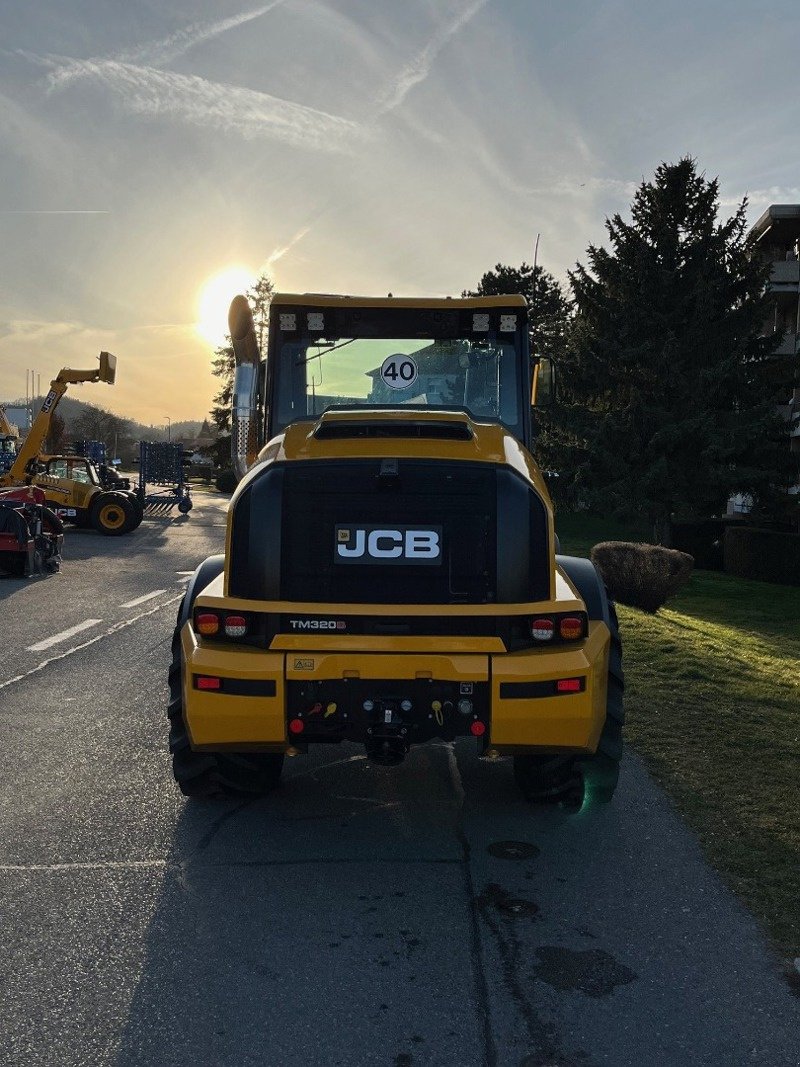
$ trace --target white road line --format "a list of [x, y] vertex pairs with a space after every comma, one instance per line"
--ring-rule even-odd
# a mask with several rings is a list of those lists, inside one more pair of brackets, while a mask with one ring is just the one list
[[167, 591], [164, 589], [160, 589], [123, 604], [119, 606], [124, 609], [128, 608], [132, 608], [155, 598]]
[[88, 619], [82, 623], [26, 648], [26, 651], [35, 652], [43, 651], [52, 646], [68, 639], [78, 633], [97, 625], [104, 620], [100, 619]]
[[0, 682], [0, 690], [15, 683], [22, 681], [28, 677], [42, 670], [48, 666], [98, 642], [107, 637], [132, 625], [141, 619], [150, 615], [181, 600], [183, 593], [160, 603], [154, 607], [131, 618], [115, 624], [106, 631], [81, 644], [41, 662], [37, 666], [22, 674]]

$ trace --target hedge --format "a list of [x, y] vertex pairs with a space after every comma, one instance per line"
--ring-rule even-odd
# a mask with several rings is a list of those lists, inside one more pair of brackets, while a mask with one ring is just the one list
[[725, 531], [724, 542], [724, 568], [726, 572], [737, 576], [788, 585], [800, 586], [800, 535], [753, 527], [742, 527], [730, 525]]

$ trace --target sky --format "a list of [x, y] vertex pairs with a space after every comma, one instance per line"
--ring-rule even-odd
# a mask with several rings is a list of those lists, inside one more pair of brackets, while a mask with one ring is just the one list
[[627, 209], [637, 183], [650, 178], [658, 164], [692, 154], [708, 177], [720, 177], [723, 209], [729, 214], [747, 193], [753, 222], [770, 203], [800, 203], [800, 7], [795, 0], [660, 0], [342, 0], [4, 0], [0, 6], [0, 401], [25, 395], [26, 367], [48, 382], [62, 366], [91, 367], [102, 348], [118, 356], [117, 384], [75, 387], [70, 394], [149, 424], [204, 417], [214, 392], [210, 315], [224, 332], [225, 308], [239, 279], [267, 271], [280, 291], [456, 296], [495, 264], [531, 262], [537, 233], [540, 263], [563, 281], [590, 242], [604, 242], [604, 219]]

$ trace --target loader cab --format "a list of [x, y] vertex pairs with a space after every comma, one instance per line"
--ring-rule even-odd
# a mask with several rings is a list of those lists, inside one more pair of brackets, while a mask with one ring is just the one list
[[100, 486], [100, 481], [94, 464], [82, 457], [63, 456], [50, 458], [46, 461], [44, 473], [53, 478], [72, 481], [87, 485]]
[[275, 296], [270, 310], [269, 357], [266, 370], [265, 437], [266, 441], [297, 421], [316, 419], [328, 410], [400, 410], [404, 412], [465, 411], [473, 420], [500, 423], [529, 448], [531, 443], [530, 399], [532, 390], [532, 372], [528, 338], [527, 304], [522, 296], [417, 301], [397, 299]]

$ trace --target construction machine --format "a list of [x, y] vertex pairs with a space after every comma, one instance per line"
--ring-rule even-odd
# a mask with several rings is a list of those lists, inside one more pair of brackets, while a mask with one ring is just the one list
[[87, 458], [76, 456], [43, 456], [42, 450], [55, 411], [69, 384], [89, 382], [115, 383], [116, 357], [107, 352], [101, 352], [98, 367], [87, 370], [62, 369], [50, 385], [50, 389], [35, 420], [10, 469], [0, 476], [0, 486], [35, 485], [43, 489], [49, 508], [60, 518], [79, 526], [90, 527], [106, 535], [117, 536], [130, 532], [142, 522], [143, 511], [134, 492], [127, 490], [105, 490], [94, 464]]
[[269, 313], [268, 358], [261, 358], [248, 301], [235, 297], [228, 320], [236, 359], [232, 430], [233, 461], [241, 480], [228, 508], [225, 553], [205, 560], [190, 579], [173, 634], [169, 713], [173, 775], [186, 796], [264, 793], [278, 784], [285, 755], [305, 754], [311, 745], [356, 742], [371, 760], [386, 767], [400, 763], [414, 744], [467, 740], [487, 759], [512, 758], [516, 782], [531, 800], [606, 801], [614, 794], [622, 745], [623, 681], [620, 638], [613, 606], [591, 561], [560, 555], [549, 493], [532, 453], [534, 438], [532, 407], [548, 373], [548, 361], [530, 356], [528, 308], [522, 295], [440, 300], [304, 295], [274, 295]]
[[0, 577], [29, 577], [41, 574], [57, 572], [60, 568], [63, 539], [63, 524], [46, 505], [44, 492], [37, 487], [30, 486], [14, 489], [0, 489]]
[[0, 405], [0, 473], [10, 469], [16, 456], [19, 442], [19, 431], [16, 425], [10, 422], [4, 408]]

